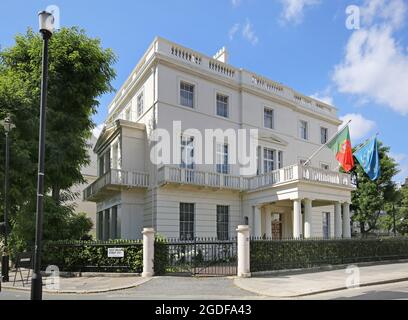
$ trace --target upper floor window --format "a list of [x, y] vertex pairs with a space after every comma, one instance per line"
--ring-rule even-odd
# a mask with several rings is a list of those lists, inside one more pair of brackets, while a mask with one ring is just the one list
[[228, 96], [220, 94], [217, 94], [216, 97], [216, 112], [218, 116], [220, 116], [228, 118], [229, 116], [229, 115]]
[[185, 82], [181, 82], [180, 85], [180, 103], [181, 105], [193, 108], [194, 106], [194, 85]]
[[282, 169], [283, 167], [283, 151], [278, 151], [278, 169]]
[[274, 110], [269, 108], [264, 108], [264, 127], [266, 128], [273, 129], [274, 127]]
[[126, 109], [125, 114], [125, 120], [130, 121], [132, 121], [132, 111], [130, 106]]
[[139, 117], [143, 114], [144, 110], [144, 98], [143, 91], [142, 94], [141, 92], [137, 98], [137, 116]]
[[229, 151], [228, 144], [217, 144], [216, 155], [217, 160], [216, 164], [217, 172], [220, 173], [225, 174], [229, 174], [228, 154]]
[[326, 144], [328, 141], [328, 129], [323, 127], [319, 128], [322, 130], [320, 130], [321, 136], [321, 144]]
[[299, 120], [299, 135], [301, 139], [308, 140], [308, 123], [305, 121], [301, 120], [300, 122]]
[[264, 173], [267, 173], [273, 171], [275, 166], [275, 150], [267, 148], [264, 148], [264, 158], [263, 156], [264, 162]]
[[194, 169], [194, 137], [186, 136], [182, 136], [181, 139], [181, 167], [184, 168], [190, 169]]
[[99, 176], [103, 176], [106, 173], [111, 169], [111, 156], [110, 147], [107, 151], [102, 154], [99, 158]]

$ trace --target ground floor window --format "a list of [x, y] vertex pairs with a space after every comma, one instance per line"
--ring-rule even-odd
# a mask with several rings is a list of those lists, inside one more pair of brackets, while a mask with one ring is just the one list
[[229, 206], [221, 205], [217, 205], [217, 236], [218, 240], [228, 240], [229, 238]]
[[330, 212], [323, 212], [323, 238], [326, 239], [330, 238]]
[[194, 225], [195, 205], [192, 203], [180, 203], [180, 239], [185, 240], [190, 240], [194, 239]]
[[98, 240], [103, 240], [116, 239], [120, 238], [121, 234], [120, 229], [120, 216], [118, 212], [118, 206], [115, 206], [108, 209], [101, 211], [97, 213], [97, 236]]

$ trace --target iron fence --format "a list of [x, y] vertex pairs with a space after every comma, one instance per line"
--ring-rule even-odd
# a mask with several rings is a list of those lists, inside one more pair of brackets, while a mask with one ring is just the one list
[[[174, 274], [200, 276], [224, 276], [235, 275], [237, 271], [237, 244], [236, 239], [224, 240], [220, 240], [212, 238], [196, 238], [192, 240], [168, 239], [155, 240], [163, 246], [161, 253], [162, 257], [161, 263], [164, 267], [161, 273], [168, 274]], [[157, 255], [161, 251], [155, 250], [155, 261], [160, 260]], [[165, 255], [163, 262], [163, 251]], [[156, 270], [156, 262], [155, 264], [155, 272]]]
[[279, 240], [252, 238], [250, 244], [250, 264], [251, 272], [318, 267], [323, 266], [346, 264], [404, 259], [408, 259], [408, 237], [403, 238], [383, 238], [361, 239], [293, 239]]

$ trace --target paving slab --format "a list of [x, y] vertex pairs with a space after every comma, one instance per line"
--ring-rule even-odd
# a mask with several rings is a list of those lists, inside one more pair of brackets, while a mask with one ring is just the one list
[[400, 263], [396, 264], [390, 264], [360, 267], [347, 272], [348, 269], [344, 269], [329, 271], [302, 274], [252, 277], [253, 278], [234, 278], [234, 284], [240, 288], [246, 290], [265, 296], [280, 298], [285, 298], [304, 296], [320, 293], [346, 289], [355, 286], [363, 286], [408, 280], [408, 263]]

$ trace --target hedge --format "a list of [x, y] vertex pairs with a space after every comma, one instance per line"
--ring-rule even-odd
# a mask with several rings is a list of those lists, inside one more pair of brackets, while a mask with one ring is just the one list
[[[62, 271], [84, 271], [107, 272], [125, 272], [141, 273], [143, 268], [143, 243], [139, 240], [112, 240], [110, 241], [66, 241], [48, 242], [44, 244], [42, 258], [42, 268], [44, 269], [49, 265], [56, 265]], [[155, 255], [154, 268], [155, 274], [163, 274], [166, 268], [167, 262], [167, 246], [160, 242], [155, 241]], [[113, 248], [119, 247], [124, 249], [124, 258], [109, 258], [107, 254], [109, 248]]]
[[250, 260], [251, 272], [289, 269], [306, 268], [331, 265], [392, 260], [408, 258], [408, 237], [403, 238], [358, 239], [312, 240], [251, 240], [250, 247]]

